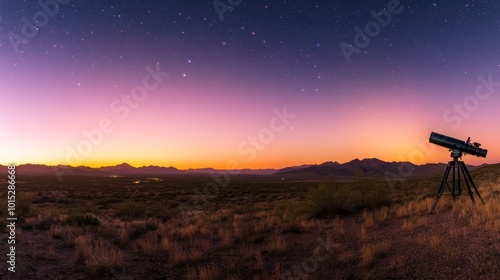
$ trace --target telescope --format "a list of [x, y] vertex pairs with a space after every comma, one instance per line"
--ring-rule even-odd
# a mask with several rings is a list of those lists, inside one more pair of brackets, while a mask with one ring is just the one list
[[463, 153], [485, 158], [488, 151], [485, 149], [480, 148], [481, 144], [476, 142], [470, 144], [470, 137], [465, 141], [460, 140], [440, 134], [432, 132], [429, 139], [429, 142], [452, 150], [457, 150], [463, 152]]
[[[471, 198], [472, 202], [474, 202], [474, 196], [472, 191], [472, 187], [484, 205], [484, 202], [479, 193], [467, 168], [467, 167], [463, 161], [457, 160], [461, 158], [463, 153], [485, 158], [488, 150], [480, 148], [481, 144], [476, 142], [471, 143], [469, 136], [466, 142], [458, 139], [457, 139], [433, 132], [432, 132], [429, 139], [429, 142], [449, 149], [451, 153], [452, 161], [449, 161], [435, 201], [431, 211], [432, 214], [435, 210], [438, 202], [442, 195], [444, 188], [447, 186], [453, 198], [462, 195], [462, 187], [461, 180], [463, 179], [466, 194]], [[451, 185], [447, 182], [451, 171], [452, 171], [452, 180]]]

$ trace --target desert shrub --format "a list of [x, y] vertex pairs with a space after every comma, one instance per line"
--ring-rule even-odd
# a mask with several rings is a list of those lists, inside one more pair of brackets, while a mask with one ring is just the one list
[[352, 212], [354, 209], [352, 203], [349, 201], [355, 200], [354, 195], [351, 188], [347, 186], [339, 186], [334, 184], [326, 183], [322, 183], [316, 188], [311, 190], [309, 198], [309, 204], [311, 208], [311, 213], [314, 217], [327, 216], [337, 214], [344, 214]]
[[22, 194], [22, 193], [16, 197], [16, 211], [18, 216], [21, 217], [26, 217], [30, 214], [32, 205], [33, 197], [29, 194]]
[[86, 215], [72, 215], [68, 216], [67, 221], [66, 219], [67, 224], [81, 227], [90, 226], [99, 226], [100, 222], [98, 218], [94, 216], [89, 214], [84, 214]]
[[30, 230], [34, 228], [37, 229], [44, 230], [48, 230], [51, 226], [55, 224], [59, 224], [63, 221], [61, 215], [55, 212], [51, 211], [47, 212], [49, 213], [39, 214], [35, 217], [30, 217], [26, 218], [24, 223], [22, 224], [21, 228], [25, 230]]
[[86, 228], [75, 226], [68, 226], [56, 225], [52, 225], [49, 230], [49, 234], [53, 239], [57, 239], [65, 241], [64, 243], [67, 244], [74, 245], [75, 239], [80, 236], [85, 235], [91, 232], [91, 231], [87, 230], [90, 228]]
[[[33, 197], [30, 193], [25, 193], [17, 191], [15, 199], [15, 214], [18, 219], [23, 219], [27, 217], [31, 213]], [[7, 215], [7, 204], [8, 206], [7, 191], [1, 195], [0, 200], [0, 215]]]
[[168, 220], [169, 219], [179, 213], [178, 205], [177, 203], [175, 207], [171, 206], [174, 204], [168, 203], [154, 203], [147, 207], [147, 208], [145, 212], [145, 216], [147, 217], [154, 218], [158, 218], [164, 221]]
[[308, 207], [304, 207], [304, 202], [285, 201], [281, 201], [274, 207], [274, 211], [278, 217], [281, 217], [290, 221], [291, 222], [298, 222], [302, 220], [303, 220], [303, 218], [308, 216], [309, 212]]
[[145, 253], [149, 254], [153, 253], [162, 248], [160, 247], [161, 243], [160, 242], [162, 241], [156, 233], [152, 232], [149, 232], [135, 242], [138, 248], [138, 249]]
[[158, 229], [158, 222], [153, 220], [150, 220], [146, 221], [134, 221], [130, 223], [130, 226], [128, 232], [128, 238], [135, 240], [141, 236], [142, 236], [151, 231], [154, 231]]
[[63, 227], [56, 225], [52, 225], [49, 230], [49, 234], [52, 238], [57, 239], [63, 239], [64, 232], [64, 228]]
[[146, 208], [144, 204], [145, 203], [141, 203], [132, 201], [127, 202], [117, 206], [116, 211], [116, 216], [122, 218], [143, 219], [146, 215]]
[[381, 182], [373, 181], [367, 181], [363, 182], [338, 183], [328, 182], [321, 182], [318, 187], [311, 189], [307, 201], [309, 212], [313, 217], [325, 217], [329, 216], [350, 214], [363, 209], [373, 209], [390, 204], [389, 189]]
[[232, 214], [237, 214], [241, 215], [249, 213], [251, 213], [253, 209], [252, 208], [251, 203], [248, 203], [244, 204], [235, 204], [231, 205], [230, 212]]

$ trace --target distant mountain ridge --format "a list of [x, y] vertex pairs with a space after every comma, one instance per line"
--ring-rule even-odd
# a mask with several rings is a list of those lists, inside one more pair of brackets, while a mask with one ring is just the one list
[[[192, 168], [185, 170], [181, 170], [171, 166], [167, 167], [156, 166], [150, 165], [151, 166], [134, 167], [125, 162], [114, 166], [106, 166], [94, 168], [86, 166], [79, 166], [75, 167], [66, 165], [51, 166], [39, 164], [23, 164], [16, 166], [16, 173], [20, 174], [35, 175], [44, 175], [59, 174], [59, 176], [73, 175], [86, 176], [107, 176], [118, 175], [122, 176], [135, 175], [157, 175], [180, 174], [208, 174], [212, 172], [216, 172], [219, 170], [212, 168]], [[258, 175], [269, 175], [275, 173], [277, 169], [243, 169], [239, 170], [223, 170], [229, 174]], [[7, 174], [8, 172], [7, 166], [0, 165], [0, 174]]]
[[133, 167], [127, 163], [123, 163], [115, 166], [108, 166], [96, 168], [101, 171], [118, 175], [124, 175], [147, 174], [169, 174], [181, 172], [176, 168], [171, 166], [169, 167], [164, 167], [149, 165], [151, 166]]
[[[369, 158], [361, 160], [357, 159], [341, 164], [337, 162], [328, 161], [321, 164], [306, 164], [298, 166], [293, 166], [280, 169], [256, 169], [222, 170], [232, 175], [274, 175], [289, 178], [312, 178], [335, 177], [385, 176], [387, 172], [394, 174], [398, 174], [411, 171], [412, 175], [428, 175], [434, 173], [443, 173], [447, 165], [442, 163], [436, 164], [415, 165], [409, 162], [387, 162], [374, 158]], [[127, 163], [123, 163], [115, 166], [106, 166], [95, 168], [84, 166], [78, 166], [76, 167], [64, 165], [50, 166], [38, 164], [22, 164], [16, 167], [16, 173], [20, 174], [37, 175], [48, 175], [55, 174], [59, 176], [75, 175], [84, 176], [107, 176], [118, 175], [122, 176], [139, 175], [158, 175], [181, 174], [208, 174], [212, 172], [223, 171], [212, 168], [202, 168], [181, 170], [172, 166], [168, 167], [152, 166], [133, 167]], [[7, 174], [7, 166], [0, 165], [0, 174]], [[473, 166], [469, 166], [469, 171], [478, 167]]]
[[[407, 172], [413, 175], [427, 175], [435, 173], [444, 173], [447, 164], [440, 163], [438, 164], [432, 164], [416, 165], [409, 162], [387, 162], [374, 158], [368, 158], [361, 160], [357, 159], [341, 164], [337, 162], [327, 162], [317, 165], [303, 165], [295, 167], [289, 167], [278, 170], [275, 174], [285, 177], [305, 178], [332, 177], [345, 177], [384, 176], [389, 173], [389, 174], [394, 175], [403, 174]], [[469, 166], [469, 171], [478, 167]]]

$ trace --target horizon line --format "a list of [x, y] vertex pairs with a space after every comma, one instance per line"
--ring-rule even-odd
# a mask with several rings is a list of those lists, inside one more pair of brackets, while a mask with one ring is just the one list
[[[91, 166], [87, 165], [77, 165], [57, 164], [35, 163], [28, 162], [26, 163], [0, 163], [3, 166], [7, 166], [13, 164], [16, 166], [27, 165], [38, 165], [50, 167], [69, 167], [73, 168], [84, 167], [94, 169], [98, 169], [108, 167], [114, 167], [126, 164], [134, 168], [152, 167], [167, 168], [174, 168], [180, 171], [190, 170], [195, 169], [203, 169], [226, 170], [277, 170], [289, 167], [294, 167], [306, 165], [319, 165], [330, 162], [335, 162], [341, 164], [345, 164], [357, 160], [361, 161], [366, 160], [373, 160], [373, 159], [388, 163], [399, 163], [408, 162], [415, 165], [438, 164], [447, 164], [447, 162], [435, 162], [419, 163], [419, 164], [408, 161], [388, 161], [377, 158], [364, 158], [362, 159], [356, 158], [348, 161], [342, 162], [334, 161], [330, 160], [319, 163], [304, 163], [296, 165], [289, 165], [282, 167], [270, 167], [252, 168], [248, 167], [236, 168], [227, 168], [203, 167], [190, 167], [183, 169], [178, 168], [173, 165], [168, 166], [164, 165], [155, 165], [151, 164], [147, 165], [133, 165], [126, 162], [126, 161], [112, 165]], [[495, 163], [483, 163], [475, 166], [493, 164], [499, 164], [500, 162]]]

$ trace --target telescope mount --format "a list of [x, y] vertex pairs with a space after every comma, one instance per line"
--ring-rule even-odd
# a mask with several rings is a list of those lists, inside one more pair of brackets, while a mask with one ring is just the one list
[[[460, 160], [462, 156], [462, 152], [457, 149], [450, 149], [451, 154], [450, 156], [454, 159], [451, 161], [449, 161], [435, 201], [431, 211], [431, 213], [434, 213], [437, 205], [443, 193], [445, 186], [447, 186], [450, 192], [454, 199], [462, 194], [462, 183], [461, 178], [463, 178], [465, 192], [469, 195], [473, 203], [475, 202], [474, 196], [471, 187], [472, 186], [477, 195], [484, 205], [484, 202], [480, 195], [466, 166], [464, 162]], [[448, 178], [450, 174], [450, 171], [452, 171], [452, 185], [448, 184]]]

